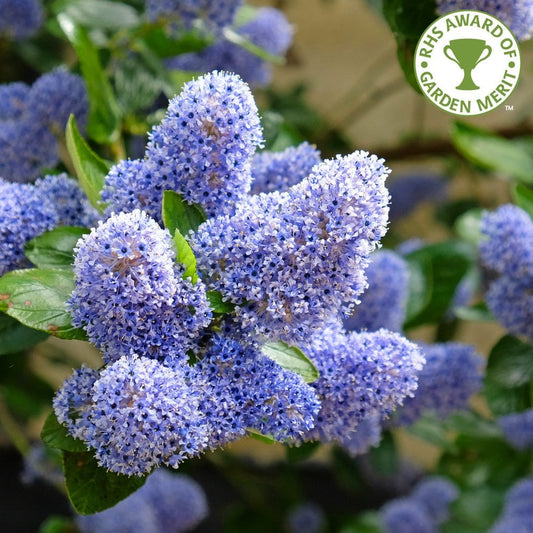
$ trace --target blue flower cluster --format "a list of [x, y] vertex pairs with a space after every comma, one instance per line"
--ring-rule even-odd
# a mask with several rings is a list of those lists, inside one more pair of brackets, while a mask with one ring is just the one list
[[59, 225], [83, 225], [94, 222], [98, 216], [97, 212], [90, 206], [78, 184], [65, 174], [47, 176], [37, 181], [35, 185], [8, 182], [0, 179], [0, 244], [2, 251], [0, 258], [0, 276], [13, 269], [29, 266], [29, 262], [24, 255], [24, 247], [29, 240]]
[[374, 414], [363, 419], [357, 426], [354, 433], [350, 436], [342, 440], [342, 446], [344, 449], [350, 456], [355, 457], [368, 452], [372, 447], [376, 446], [380, 443], [382, 436], [382, 422], [380, 414]]
[[297, 184], [304, 178], [309, 175], [313, 167], [321, 162], [320, 152], [313, 146], [305, 141], [296, 147], [289, 147], [280, 152], [275, 152], [265, 151], [255, 154], [252, 160], [252, 185], [251, 194], [265, 193], [286, 191], [292, 186]]
[[512, 485], [506, 496], [503, 510], [498, 520], [490, 529], [489, 533], [529, 533], [531, 530], [531, 524], [533, 524], [533, 478], [526, 478]]
[[85, 85], [82, 78], [61, 67], [41, 76], [31, 87], [21, 83], [13, 83], [0, 86], [0, 176], [10, 181], [31, 181], [41, 174], [42, 169], [54, 167], [59, 160], [56, 138], [61, 138], [70, 114], [75, 114], [79, 127], [83, 129], [87, 121], [89, 105]]
[[113, 168], [107, 177], [101, 200], [108, 203], [108, 213], [130, 210], [133, 206], [142, 209], [157, 220], [161, 220], [161, 206], [163, 191], [169, 189], [181, 193], [188, 203], [200, 204], [209, 216], [232, 212], [236, 203], [249, 192], [251, 180], [251, 158], [255, 151], [262, 143], [262, 133], [256, 105], [248, 86], [236, 75], [220, 72], [213, 72], [186, 84], [180, 94], [171, 101], [165, 119], [152, 131], [144, 160], [124, 161]]
[[483, 359], [475, 351], [474, 346], [452, 342], [439, 344], [427, 345], [420, 345], [426, 359], [426, 364], [418, 376], [419, 384], [417, 392], [415, 396], [406, 400], [402, 408], [398, 410], [394, 418], [394, 423], [401, 425], [410, 425], [415, 423], [426, 411], [434, 413], [443, 418], [456, 411], [468, 408], [468, 399], [480, 389], [482, 382], [481, 370], [483, 366]]
[[39, 29], [43, 23], [44, 13], [43, 7], [40, 0], [0, 0], [0, 38], [4, 37], [10, 39], [17, 41], [26, 39], [33, 36]]
[[533, 296], [530, 289], [533, 283], [533, 222], [526, 212], [515, 206], [507, 205], [501, 207], [492, 213], [486, 213], [482, 219], [481, 228], [482, 232], [487, 238], [480, 243], [481, 259], [486, 267], [494, 272], [494, 279], [490, 284], [486, 297], [487, 304], [494, 315], [511, 333], [533, 339]]
[[529, 39], [533, 32], [533, 0], [508, 0], [504, 1], [498, 0], [437, 0], [437, 8], [440, 15], [459, 10], [477, 10], [485, 12], [498, 18], [511, 29], [517, 40], [522, 41]]
[[314, 167], [310, 175], [286, 192], [256, 195], [237, 206], [235, 215], [211, 218], [199, 227], [191, 243], [206, 283], [222, 293], [224, 297], [237, 305], [236, 314], [244, 329], [268, 338], [285, 339], [292, 344], [305, 339], [313, 329], [318, 329], [329, 316], [332, 309], [340, 309], [344, 301], [356, 301], [366, 286], [364, 271], [370, 254], [386, 231], [388, 195], [384, 183], [388, 170], [379, 158], [360, 151], [347, 156], [325, 161]]
[[[237, 73], [247, 82], [255, 86], [266, 85], [272, 79], [272, 65], [265, 60], [237, 45], [225, 40], [221, 40], [199, 52], [184, 54], [170, 59], [167, 63], [167, 67], [195, 72], [205, 72], [222, 69]], [[236, 29], [237, 33], [255, 45], [271, 54], [281, 56], [285, 54], [292, 41], [293, 29], [282, 12], [272, 7], [258, 8], [254, 18]]]
[[401, 256], [390, 250], [381, 250], [372, 254], [370, 263], [367, 269], [368, 289], [363, 293], [360, 304], [354, 308], [352, 315], [344, 319], [344, 327], [350, 331], [375, 331], [381, 328], [385, 328], [394, 331], [401, 331], [405, 320], [408, 291], [409, 272], [407, 263]]
[[396, 333], [385, 330], [370, 332], [346, 334], [339, 323], [332, 323], [315, 335], [309, 345], [304, 346], [307, 353], [317, 366], [320, 376], [312, 385], [321, 401], [321, 408], [316, 419], [316, 427], [305, 435], [304, 440], [317, 440], [323, 442], [335, 442], [350, 449], [354, 447], [353, 437], [357, 438], [357, 432], [360, 424], [367, 419], [377, 417], [381, 419], [387, 416], [408, 397], [413, 395], [417, 387], [417, 376], [425, 362], [417, 346]]
[[194, 346], [194, 341], [211, 320], [211, 312], [208, 305], [204, 286], [199, 280], [196, 284], [182, 278], [182, 269], [176, 264], [174, 245], [169, 232], [163, 229], [143, 212], [136, 210], [129, 213], [124, 213], [111, 217], [80, 239], [76, 248], [75, 267], [76, 286], [69, 303], [74, 325], [85, 329], [92, 343], [103, 351], [106, 362], [114, 361], [123, 355], [138, 353], [161, 359], [167, 357], [185, 358], [185, 351]]
[[446, 521], [449, 515], [449, 506], [460, 495], [457, 487], [447, 479], [438, 477], [428, 477], [418, 483], [407, 497], [396, 499], [384, 505], [380, 512], [382, 525], [386, 533], [438, 533], [439, 525]]
[[324, 533], [326, 526], [326, 517], [321, 507], [313, 503], [302, 503], [290, 511], [287, 517], [286, 526], [289, 533]]
[[533, 449], [533, 409], [529, 409], [523, 412], [514, 413], [497, 418], [497, 422], [504, 434], [506, 439], [516, 448], [522, 450], [529, 449]]
[[199, 484], [186, 475], [169, 473], [163, 469], [159, 469], [149, 476], [145, 484], [136, 492], [112, 508], [96, 514], [76, 517], [76, 524], [81, 533], [115, 533], [119, 531], [123, 533], [155, 533], [172, 532], [179, 533], [191, 530], [208, 516], [208, 506], [205, 493]]

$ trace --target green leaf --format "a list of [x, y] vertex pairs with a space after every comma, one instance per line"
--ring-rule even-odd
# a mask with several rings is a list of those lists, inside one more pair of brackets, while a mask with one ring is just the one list
[[101, 211], [103, 211], [101, 203], [101, 192], [105, 182], [105, 177], [109, 171], [109, 166], [96, 154], [91, 149], [81, 135], [78, 130], [74, 116], [71, 115], [67, 124], [66, 133], [66, 138], [67, 148], [77, 174], [80, 185], [86, 194], [92, 205]]
[[403, 328], [411, 328], [430, 323], [438, 323], [449, 309], [454, 297], [457, 286], [471, 267], [474, 261], [472, 248], [465, 243], [451, 241], [427, 246], [411, 253], [406, 256], [410, 272], [409, 289], [409, 295], [407, 307], [407, 317]]
[[248, 39], [244, 37], [229, 27], [224, 27], [223, 34], [226, 40], [244, 49], [254, 55], [266, 61], [280, 65], [285, 64], [285, 58], [271, 53], [254, 44]]
[[38, 533], [75, 533], [77, 529], [72, 519], [54, 515], [50, 515], [52, 516], [47, 517], [44, 522], [40, 525]]
[[118, 137], [121, 116], [119, 107], [117, 103], [110, 83], [101, 65], [98, 51], [92, 42], [86, 29], [79, 25], [64, 13], [60, 13], [57, 19], [64, 33], [76, 51], [80, 62], [83, 75], [87, 88], [90, 106], [87, 130], [89, 137], [100, 143], [107, 143], [115, 141]]
[[297, 446], [291, 446], [293, 445], [286, 446], [286, 452], [287, 458], [290, 463], [297, 463], [309, 459], [317, 450], [320, 446], [320, 442], [314, 441], [310, 442], [305, 442]]
[[0, 355], [20, 352], [30, 348], [38, 344], [43, 341], [48, 337], [47, 333], [29, 328], [5, 314], [0, 313]]
[[101, 0], [65, 0], [54, 3], [54, 10], [57, 15], [62, 13], [78, 24], [89, 28], [110, 29], [132, 28], [140, 25], [140, 18], [135, 9], [128, 5], [121, 2]]
[[452, 503], [451, 508], [452, 517], [471, 528], [469, 531], [475, 531], [475, 528], [481, 528], [481, 531], [488, 531], [493, 523], [499, 515], [501, 511], [503, 503], [504, 491], [490, 487], [479, 487], [464, 491], [456, 501]]
[[69, 298], [74, 288], [74, 280], [73, 273], [65, 270], [53, 269], [26, 269], [12, 271], [0, 278], [0, 310], [27, 326], [34, 329], [40, 330], [64, 339], [78, 339], [85, 340], [86, 336], [83, 330], [74, 328], [71, 324], [71, 317], [66, 307], [66, 302]]
[[219, 314], [223, 314], [232, 312], [235, 308], [235, 304], [223, 300], [223, 296], [220, 292], [216, 291], [207, 291], [207, 298], [211, 307], [212, 311]]
[[89, 232], [87, 228], [68, 226], [62, 226], [50, 231], [44, 233], [28, 242], [25, 248], [25, 254], [28, 259], [39, 268], [63, 268], [72, 270], [74, 255], [74, 248], [81, 236]]
[[276, 442], [276, 440], [270, 436], [266, 435], [265, 435], [254, 429], [248, 428], [247, 427], [246, 431], [249, 436], [254, 439], [264, 443], [271, 444]]
[[173, 239], [175, 244], [176, 256], [176, 260], [186, 268], [183, 274], [184, 279], [190, 278], [192, 283], [194, 284], [198, 281], [197, 266], [196, 259], [192, 250], [186, 239], [183, 236], [177, 228], [176, 228]]
[[382, 436], [379, 446], [371, 448], [368, 453], [371, 465], [377, 472], [386, 476], [388, 475], [392, 475], [397, 471], [398, 465], [398, 454], [394, 437], [390, 431], [385, 431]]
[[356, 517], [352, 519], [339, 530], [339, 533], [381, 533], [383, 532], [381, 516], [378, 512], [371, 511], [367, 511], [357, 515]]
[[447, 429], [443, 425], [441, 420], [437, 419], [434, 415], [429, 414], [425, 414], [412, 425], [405, 430], [410, 434], [420, 439], [443, 449], [448, 449], [450, 446], [450, 440]]
[[492, 313], [488, 308], [485, 302], [481, 302], [468, 307], [462, 307], [454, 308], [453, 312], [456, 317], [462, 320], [471, 321], [494, 321], [494, 317]]
[[312, 382], [319, 378], [319, 372], [313, 364], [299, 348], [288, 345], [281, 341], [264, 344], [261, 349], [264, 354], [279, 364], [283, 368], [298, 374], [308, 383]]
[[68, 434], [66, 427], [59, 423], [53, 410], [45, 421], [45, 422], [41, 432], [41, 438], [46, 445], [50, 447], [72, 452], [87, 452], [87, 445], [82, 441], [74, 438]]
[[502, 386], [494, 382], [489, 379], [485, 379], [482, 392], [492, 413], [496, 416], [501, 416], [526, 410], [531, 407], [531, 401], [529, 388], [525, 386], [511, 389]]
[[93, 514], [112, 507], [138, 489], [145, 483], [146, 477], [128, 476], [116, 474], [99, 467], [96, 460], [91, 452], [75, 452], [63, 451], [63, 466], [68, 496], [75, 510], [81, 515]]
[[143, 38], [145, 44], [160, 58], [166, 58], [187, 53], [197, 52], [202, 50], [211, 44], [212, 40], [206, 38], [193, 31], [185, 34], [181, 34], [179, 38], [175, 39], [167, 35], [161, 27], [156, 27]]
[[179, 193], [169, 190], [164, 191], [162, 207], [162, 216], [165, 227], [169, 230], [172, 236], [177, 229], [183, 236], [187, 236], [191, 230], [196, 231], [200, 224], [207, 220], [205, 214], [200, 206], [195, 204], [188, 204]]
[[458, 217], [454, 224], [455, 230], [459, 237], [466, 241], [476, 245], [484, 238], [481, 231], [481, 220], [484, 210], [476, 208], [468, 211]]
[[522, 184], [516, 184], [512, 189], [511, 193], [515, 204], [525, 211], [533, 218], [533, 190], [526, 186]]
[[533, 346], [530, 344], [510, 335], [506, 335], [500, 339], [490, 352], [487, 366], [486, 375], [488, 379], [504, 387], [511, 388], [519, 387], [523, 385], [528, 385], [533, 378]]
[[509, 140], [487, 131], [457, 121], [452, 127], [451, 138], [457, 150], [470, 161], [484, 168], [527, 183], [533, 183], [533, 153], [518, 140]]

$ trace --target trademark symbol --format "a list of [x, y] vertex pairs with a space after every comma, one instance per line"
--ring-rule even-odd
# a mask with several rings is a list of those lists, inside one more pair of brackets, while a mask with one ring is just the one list
[[505, 105], [505, 110], [508, 111], [513, 111], [514, 109], [514, 105]]

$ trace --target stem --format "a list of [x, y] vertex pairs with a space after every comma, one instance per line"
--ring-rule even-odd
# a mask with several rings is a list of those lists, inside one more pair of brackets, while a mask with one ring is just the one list
[[27, 438], [18, 426], [17, 422], [13, 418], [9, 412], [2, 396], [0, 394], [0, 426], [2, 427], [12, 443], [23, 456], [27, 454], [31, 448]]

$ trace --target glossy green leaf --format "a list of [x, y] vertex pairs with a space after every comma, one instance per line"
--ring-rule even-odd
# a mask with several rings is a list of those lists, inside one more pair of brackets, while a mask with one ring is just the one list
[[526, 183], [533, 183], [533, 153], [517, 140], [506, 139], [492, 133], [461, 122], [456, 122], [452, 128], [451, 137], [454, 145], [461, 154], [470, 161], [480, 166], [508, 177], [516, 179]]
[[198, 279], [197, 268], [197, 262], [193, 252], [189, 244], [177, 228], [173, 237], [176, 253], [176, 261], [184, 266], [185, 268], [183, 275], [184, 279], [190, 278], [192, 283], [196, 283]]
[[264, 344], [261, 349], [264, 354], [279, 364], [283, 368], [298, 374], [307, 382], [312, 382], [319, 378], [319, 372], [313, 364], [299, 348], [288, 345], [281, 341]]
[[68, 226], [60, 226], [37, 237], [28, 242], [25, 248], [25, 255], [33, 264], [40, 268], [63, 268], [71, 270], [73, 265], [74, 257], [74, 248], [81, 236], [90, 232], [87, 228]]
[[186, 53], [198, 52], [211, 44], [211, 40], [194, 32], [180, 34], [179, 38], [175, 39], [166, 34], [164, 30], [160, 27], [156, 27], [148, 33], [143, 39], [145, 44], [160, 58], [167, 58]]
[[519, 387], [528, 384], [533, 378], [533, 345], [522, 341], [514, 336], [506, 335], [500, 339], [490, 352], [486, 372], [486, 376], [492, 381], [502, 386], [509, 388]]
[[220, 292], [216, 291], [207, 291], [207, 298], [212, 311], [216, 313], [223, 314], [232, 312], [235, 308], [235, 304], [228, 301], [223, 301], [223, 296]]
[[145, 483], [146, 477], [131, 476], [130, 477], [109, 472], [98, 466], [92, 452], [77, 452], [63, 451], [63, 466], [68, 496], [75, 510], [81, 515], [93, 514], [112, 507], [138, 489]]
[[66, 138], [67, 148], [77, 174], [80, 185], [86, 194], [92, 205], [101, 211], [103, 211], [101, 203], [101, 192], [104, 185], [105, 179], [110, 167], [90, 148], [79, 132], [73, 115], [71, 115], [67, 124], [66, 133]]
[[517, 205], [529, 214], [533, 219], [533, 190], [530, 188], [522, 184], [518, 184], [513, 187], [512, 191], [512, 196], [515, 204]]
[[205, 222], [206, 218], [205, 214], [200, 206], [188, 204], [181, 195], [173, 191], [167, 190], [164, 192], [162, 208], [162, 216], [165, 227], [169, 230], [172, 236], [177, 229], [183, 236], [187, 236], [191, 230], [195, 231], [201, 223]]
[[62, 13], [70, 18], [74, 22], [78, 24], [89, 28], [110, 29], [132, 28], [138, 26], [142, 21], [134, 8], [124, 3], [116, 1], [98, 0], [63, 0], [55, 3], [54, 10], [58, 15]]
[[47, 333], [29, 328], [4, 313], [0, 313], [0, 355], [20, 352], [30, 348], [38, 344], [43, 341], [48, 337]]
[[66, 429], [58, 420], [53, 410], [45, 421], [45, 422], [41, 432], [41, 438], [46, 445], [52, 448], [55, 448], [72, 452], [87, 452], [87, 446], [83, 441], [75, 439], [68, 434]]
[[0, 278], [0, 310], [27, 326], [34, 329], [40, 330], [61, 338], [86, 340], [85, 331], [72, 327], [70, 314], [67, 310], [66, 303], [74, 288], [74, 280], [73, 273], [66, 270], [54, 269], [27, 269], [12, 271]]
[[86, 29], [78, 24], [70, 17], [61, 12], [57, 18], [61, 28], [77, 53], [88, 92], [90, 108], [87, 129], [89, 137], [99, 143], [107, 143], [115, 141], [118, 137], [121, 116], [119, 107], [117, 103], [110, 83], [100, 61], [98, 51], [92, 42]]

